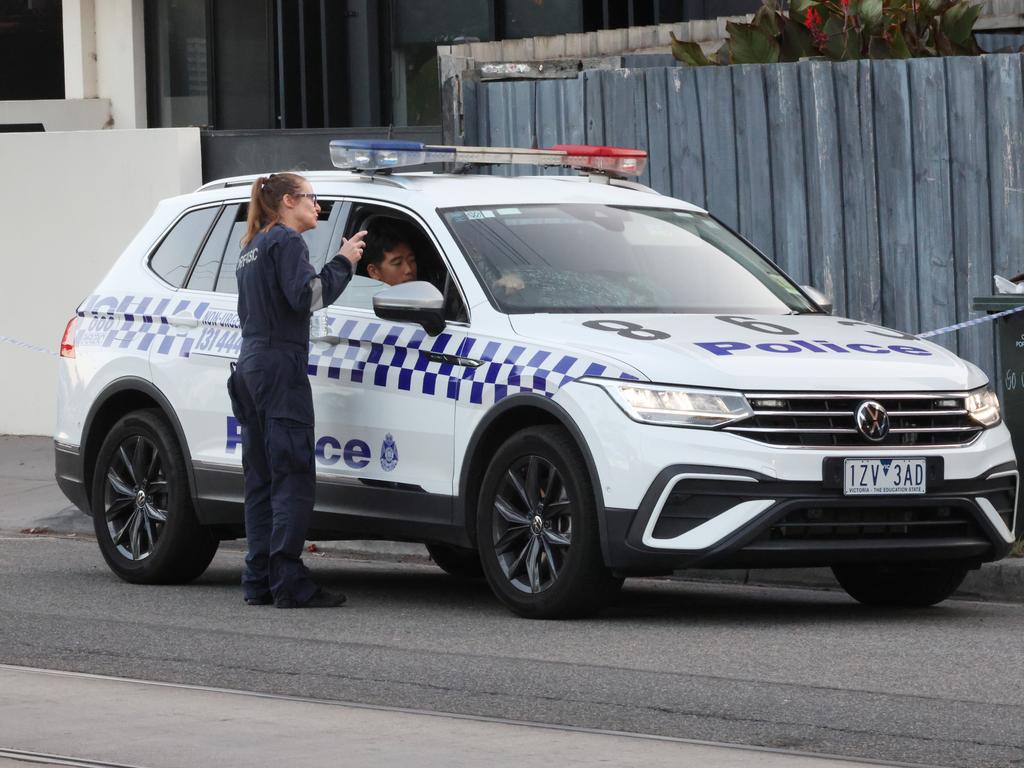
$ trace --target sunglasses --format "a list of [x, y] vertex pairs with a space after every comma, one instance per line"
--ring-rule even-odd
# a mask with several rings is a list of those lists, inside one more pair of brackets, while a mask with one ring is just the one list
[[301, 198], [309, 198], [312, 203], [317, 203], [317, 195], [314, 193], [309, 193], [302, 192], [298, 193], [289, 193], [292, 197]]

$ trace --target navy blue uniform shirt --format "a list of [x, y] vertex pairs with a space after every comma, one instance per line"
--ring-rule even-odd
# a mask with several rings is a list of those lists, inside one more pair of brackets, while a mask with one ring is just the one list
[[351, 263], [341, 255], [330, 260], [318, 274], [310, 263], [307, 245], [299, 232], [279, 223], [266, 232], [259, 232], [243, 250], [236, 267], [238, 287], [238, 310], [244, 349], [248, 342], [261, 341], [294, 345], [304, 350], [309, 345], [309, 318], [315, 301], [320, 306], [328, 306], [336, 300], [352, 277]]

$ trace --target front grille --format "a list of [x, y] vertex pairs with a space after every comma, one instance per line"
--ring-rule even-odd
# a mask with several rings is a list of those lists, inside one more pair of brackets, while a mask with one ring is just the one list
[[834, 541], [846, 540], [980, 538], [981, 534], [970, 512], [960, 507], [947, 505], [934, 507], [811, 507], [793, 510], [771, 526], [766, 535], [769, 540]]
[[[982, 430], [981, 426], [970, 419], [965, 408], [966, 396], [962, 393], [931, 395], [817, 394], [787, 393], [783, 394], [747, 394], [748, 399], [754, 411], [753, 416], [728, 426], [726, 430], [770, 445], [813, 448], [850, 446], [891, 448], [965, 445], [973, 441]], [[890, 427], [888, 434], [880, 441], [869, 440], [857, 430], [856, 411], [866, 401], [878, 402], [888, 414]]]

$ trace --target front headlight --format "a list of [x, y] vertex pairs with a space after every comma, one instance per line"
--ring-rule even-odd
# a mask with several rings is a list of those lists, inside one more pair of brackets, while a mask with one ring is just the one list
[[987, 428], [996, 426], [1001, 421], [1000, 407], [997, 395], [994, 391], [986, 387], [969, 393], [965, 400], [965, 407], [971, 419]]
[[637, 421], [654, 424], [672, 426], [712, 428], [751, 416], [753, 412], [743, 395], [729, 392], [645, 384], [637, 382], [588, 379], [588, 383], [596, 384], [604, 388], [629, 417]]

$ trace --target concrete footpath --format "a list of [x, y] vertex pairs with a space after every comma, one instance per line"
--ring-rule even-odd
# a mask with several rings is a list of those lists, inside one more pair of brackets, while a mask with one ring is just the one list
[[[55, 484], [52, 439], [44, 437], [0, 436], [0, 531], [87, 536], [93, 536], [92, 520], [70, 504]], [[753, 570], [688, 570], [677, 574], [679, 579], [829, 589], [841, 589], [828, 569], [757, 569]], [[1024, 558], [1009, 558], [988, 564], [969, 574], [960, 591], [961, 596], [986, 600], [1024, 603]], [[425, 561], [428, 557], [423, 545], [368, 541], [327, 542], [319, 547], [333, 554], [380, 559]]]
[[15, 667], [0, 665], [0, 765], [21, 765], [26, 760], [45, 765], [66, 764], [71, 757], [94, 764], [159, 768], [216, 765], [220, 768], [249, 768], [262, 765], [333, 766], [383, 766], [520, 768], [525, 765], [602, 765], [659, 767], [698, 766], [705, 768], [840, 768], [879, 764], [772, 750], [744, 748], [657, 737], [559, 727], [204, 688]]

